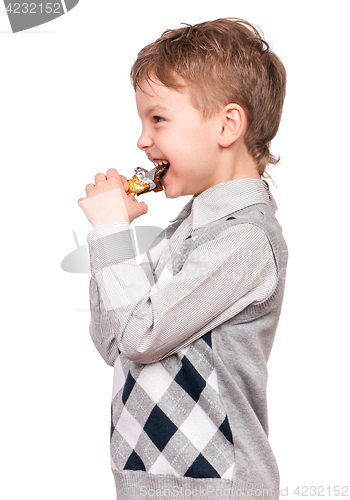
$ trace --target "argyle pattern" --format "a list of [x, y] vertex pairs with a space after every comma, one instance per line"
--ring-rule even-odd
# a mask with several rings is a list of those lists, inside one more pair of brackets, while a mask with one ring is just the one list
[[234, 451], [232, 435], [228, 420], [219, 396], [216, 372], [213, 362], [210, 331], [188, 347], [175, 354], [156, 363], [145, 365], [130, 362], [121, 353], [115, 364], [114, 396], [112, 402], [111, 437], [111, 459], [112, 467], [121, 470], [138, 470], [150, 473], [197, 478], [221, 478], [232, 479], [234, 464]]

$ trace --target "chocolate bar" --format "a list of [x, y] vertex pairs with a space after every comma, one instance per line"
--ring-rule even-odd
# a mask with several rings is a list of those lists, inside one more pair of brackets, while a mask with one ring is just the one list
[[141, 194], [153, 191], [156, 192], [163, 190], [163, 186], [161, 180], [165, 173], [169, 167], [169, 163], [165, 165], [160, 165], [148, 172], [145, 168], [137, 167], [134, 171], [135, 173], [133, 177], [127, 181], [129, 185], [129, 189], [126, 194], [135, 194], [138, 196]]

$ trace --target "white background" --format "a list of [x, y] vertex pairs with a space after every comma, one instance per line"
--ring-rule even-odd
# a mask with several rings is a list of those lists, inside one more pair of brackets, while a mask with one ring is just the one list
[[[89, 336], [88, 274], [65, 273], [60, 267], [62, 259], [75, 248], [73, 230], [82, 246], [91, 227], [77, 203], [96, 173], [115, 167], [128, 177], [135, 166], [150, 166], [135, 144], [141, 129], [128, 72], [139, 50], [160, 36], [165, 29], [179, 27], [181, 22], [195, 23], [226, 16], [240, 17], [258, 25], [288, 70], [287, 94], [280, 130], [273, 144], [273, 152], [281, 154], [282, 164], [273, 168], [277, 189], [271, 188], [279, 207], [277, 214], [289, 247], [290, 258], [283, 311], [269, 363], [268, 393], [271, 443], [280, 468], [281, 486], [291, 499], [297, 486], [320, 487], [349, 486], [349, 375], [348, 270], [349, 126], [349, 40], [345, 1], [252, 1], [188, 2], [141, 1], [127, 2], [82, 0], [72, 11], [50, 23], [13, 35], [4, 7], [0, 6], [0, 40], [1, 62], [0, 96], [1, 276], [1, 472], [0, 497], [5, 500], [32, 498], [36, 500], [115, 499], [115, 489], [109, 466], [109, 436], [112, 369], [101, 359]], [[166, 200], [164, 193], [148, 194], [149, 213], [138, 223], [165, 227], [188, 199]]]

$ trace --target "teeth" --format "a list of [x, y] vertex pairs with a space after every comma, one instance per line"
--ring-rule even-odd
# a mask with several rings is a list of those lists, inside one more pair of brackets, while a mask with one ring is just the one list
[[166, 160], [160, 160], [162, 161], [153, 162], [156, 167], [163, 165], [167, 165], [170, 163]]

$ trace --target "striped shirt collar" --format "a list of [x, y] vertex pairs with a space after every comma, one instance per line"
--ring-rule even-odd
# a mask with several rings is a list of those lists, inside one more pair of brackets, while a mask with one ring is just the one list
[[185, 205], [176, 218], [169, 222], [173, 222], [187, 218], [192, 212], [193, 222], [193, 230], [205, 225], [232, 213], [257, 203], [269, 204], [276, 210], [277, 206], [273, 196], [270, 192], [268, 185], [263, 179], [246, 178], [227, 181], [211, 187], [193, 198]]

